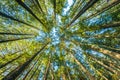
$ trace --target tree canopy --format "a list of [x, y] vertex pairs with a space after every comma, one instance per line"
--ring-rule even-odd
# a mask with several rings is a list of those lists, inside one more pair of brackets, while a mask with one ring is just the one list
[[119, 80], [120, 78], [120, 0], [0, 0], [0, 80]]

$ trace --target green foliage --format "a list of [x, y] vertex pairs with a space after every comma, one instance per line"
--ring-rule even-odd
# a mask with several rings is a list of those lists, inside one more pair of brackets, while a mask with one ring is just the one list
[[119, 80], [120, 66], [120, 32], [120, 1], [118, 0], [71, 0], [14, 0], [1, 0], [0, 3], [0, 80], [58, 80], [98, 80]]

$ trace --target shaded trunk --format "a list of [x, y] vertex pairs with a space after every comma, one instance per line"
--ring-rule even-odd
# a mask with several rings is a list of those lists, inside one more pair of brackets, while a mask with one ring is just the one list
[[67, 70], [66, 68], [66, 72], [69, 80], [72, 80], [68, 69], [66, 65]]
[[113, 52], [119, 53], [120, 55], [120, 50], [114, 49], [116, 48], [111, 48], [104, 45], [99, 45], [99, 47], [109, 50]]
[[1, 80], [15, 80], [26, 68], [26, 67], [30, 65], [30, 64], [36, 56], [38, 56], [39, 53], [43, 51], [43, 50], [48, 44], [49, 43], [46, 44], [36, 53], [29, 59], [23, 64], [16, 69], [11, 72]]
[[[81, 6], [83, 2], [84, 4], [85, 0], [80, 1], [82, 0], [79, 0], [75, 1], [74, 6], [73, 4], [72, 9], [68, 10], [73, 12], [69, 14], [71, 15], [69, 16], [73, 16], [74, 15], [77, 10], [78, 12], [78, 10]], [[76, 4], [76, 5], [75, 6], [75, 4]]]
[[93, 57], [91, 57], [92, 59], [105, 68], [113, 73], [117, 74], [120, 73], [120, 72], [119, 72], [115, 70], [110, 67], [109, 67], [102, 62]]
[[28, 75], [32, 70], [37, 63], [41, 56], [39, 57], [38, 58], [35, 62], [27, 73], [24, 77], [23, 80], [25, 80]]
[[74, 59], [76, 63], [80, 66], [83, 71], [88, 77], [90, 80], [96, 80], [94, 76], [93, 77], [87, 69], [86, 71], [86, 68], [76, 59], [72, 53], [70, 53], [71, 55]]
[[4, 40], [0, 41], [0, 43], [3, 43], [8, 42], [21, 40], [33, 38], [31, 37], [24, 37], [26, 38], [21, 38], [8, 40]]
[[93, 45], [87, 44], [81, 44], [77, 42], [73, 41], [72, 41], [74, 44], [82, 46], [86, 46], [88, 50], [89, 49], [92, 49], [99, 52], [104, 54], [105, 55], [109, 56], [110, 60], [111, 58], [115, 60], [115, 62], [111, 62], [108, 60], [103, 58], [102, 60], [107, 61], [107, 63], [110, 63], [114, 65], [110, 65], [116, 67], [117, 70], [117, 68], [120, 69], [119, 64], [120, 63], [118, 59], [119, 57], [120, 59], [119, 55], [120, 57], [120, 54], [115, 52], [112, 52], [106, 49], [100, 47], [96, 45], [91, 44]]
[[25, 50], [29, 47], [31, 46], [26, 46], [28, 47], [25, 47], [17, 51], [13, 52], [7, 52], [12, 54], [8, 55], [10, 56], [20, 52]]
[[53, 1], [54, 5], [54, 13], [55, 23], [56, 21], [56, 0]]
[[73, 23], [85, 12], [91, 7], [98, 1], [100, 0], [90, 0], [81, 10], [77, 13], [70, 23], [67, 27], [68, 27]]
[[22, 0], [15, 0], [16, 2], [24, 8], [34, 17], [45, 27], [46, 27], [42, 21], [37, 17], [27, 5], [22, 2]]
[[[120, 0], [114, 0], [114, 2], [113, 2], [107, 6], [104, 7], [95, 13], [87, 17], [88, 20], [89, 19], [101, 14], [102, 13], [110, 9], [120, 3]], [[84, 19], [82, 20], [86, 20], [86, 18]]]
[[4, 64], [0, 65], [0, 68], [2, 68], [16, 60], [20, 58], [22, 55], [19, 56], [11, 60]]
[[[117, 22], [106, 23], [108, 24], [99, 25], [95, 27], [96, 26], [90, 26], [91, 31], [92, 30], [96, 30], [109, 28], [115, 28], [113, 27], [117, 28], [115, 27], [120, 27], [120, 21], [115, 21]], [[88, 31], [89, 31], [89, 30], [88, 29]]]
[[[89, 61], [89, 65], [91, 65], [95, 72], [96, 71], [103, 79], [108, 80], [104, 75], [105, 74], [103, 74], [99, 71], [97, 69], [96, 70], [94, 66], [90, 64], [90, 63]], [[95, 57], [92, 55], [85, 53], [84, 53], [88, 58], [89, 59], [91, 60], [91, 58], [96, 58], [94, 59], [100, 60], [96, 57]]]
[[44, 14], [44, 13], [38, 0], [35, 0], [41, 12]]
[[[40, 65], [37, 66], [37, 68], [33, 71], [33, 74], [31, 76], [29, 80], [32, 80], [33, 77], [34, 76]], [[34, 80], [34, 79], [33, 80]]]
[[102, 28], [100, 29], [105, 28], [103, 29], [107, 28], [116, 27], [120, 27], [120, 21], [116, 22], [114, 22], [112, 23], [99, 26], [99, 28]]
[[119, 59], [120, 61], [120, 54], [115, 52], [112, 52], [106, 49], [98, 47], [99, 46], [91, 45], [90, 48], [94, 50], [98, 51], [102, 53], [110, 56], [116, 59]]
[[49, 62], [46, 69], [43, 79], [43, 80], [47, 80], [49, 72], [50, 62], [49, 60]]
[[52, 65], [50, 65], [50, 73], [52, 80], [56, 80], [55, 77]]
[[67, 68], [67, 72], [69, 80], [72, 80], [69, 72]]
[[[84, 46], [85, 46], [89, 49], [91, 49], [99, 52], [109, 56], [111, 57], [118, 62], [119, 62], [120, 58], [120, 54], [119, 53], [110, 51], [106, 49], [102, 48], [97, 45], [93, 44], [87, 44], [79, 43], [79, 41], [75, 40], [76, 41], [70, 40], [72, 42], [77, 45]], [[66, 39], [65, 38], [65, 40], [66, 40]]]
[[0, 72], [0, 74], [1, 74], [5, 72], [11, 68], [11, 66], [7, 67], [9, 68], [6, 68]]
[[30, 27], [35, 29], [40, 30], [40, 29], [36, 27], [25, 22], [14, 18], [14, 17], [8, 15], [4, 13], [0, 12], [1, 17], [2, 16], [10, 19], [24, 24]]
[[26, 34], [20, 33], [16, 33], [4, 32], [0, 32], [0, 35], [35, 35], [33, 34]]

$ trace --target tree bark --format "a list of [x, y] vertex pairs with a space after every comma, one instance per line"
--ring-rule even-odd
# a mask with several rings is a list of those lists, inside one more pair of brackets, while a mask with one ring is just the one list
[[120, 50], [114, 49], [116, 48], [111, 48], [104, 45], [99, 45], [99, 47], [109, 50], [113, 52], [119, 53], [120, 55]]
[[[33, 76], [35, 76], [35, 74], [38, 69], [40, 65], [39, 64], [35, 70], [34, 70], [32, 75], [31, 76], [29, 80], [32, 80]], [[34, 80], [34, 79], [33, 78], [33, 80]]]
[[115, 52], [112, 52], [106, 49], [104, 49], [94, 45], [91, 45], [90, 48], [94, 50], [96, 50], [102, 53], [110, 56], [118, 60], [120, 60], [120, 54]]
[[[108, 80], [103, 74], [96, 69], [95, 68], [94, 66], [90, 64], [90, 63], [89, 61], [89, 65], [91, 65], [95, 72], [96, 71], [103, 79]], [[87, 57], [87, 59], [90, 59], [91, 55], [85, 53], [85, 54]]]
[[15, 0], [16, 2], [24, 8], [34, 17], [45, 27], [46, 27], [42, 21], [37, 17], [27, 5], [22, 2], [22, 0]]
[[112, 23], [99, 26], [99, 28], [102, 28], [100, 29], [105, 28], [103, 29], [107, 28], [116, 27], [120, 27], [120, 21], [116, 22], [114, 22]]
[[35, 29], [40, 30], [40, 29], [36, 27], [25, 22], [14, 18], [14, 17], [8, 15], [2, 12], [0, 12], [0, 15], [6, 18], [8, 18], [15, 21], [22, 23], [30, 27]]
[[27, 60], [29, 61], [27, 61], [20, 66], [16, 69], [14, 70], [2, 79], [3, 80], [15, 80], [25, 69], [29, 64], [30, 66], [30, 64], [36, 56], [38, 56], [39, 53], [43, 51], [43, 50], [48, 44], [49, 43], [46, 44], [36, 53], [29, 59]]
[[8, 42], [21, 40], [25, 39], [29, 39], [33, 37], [24, 37], [26, 38], [21, 38], [8, 40], [4, 40], [0, 41], [0, 43], [3, 43]]
[[89, 0], [89, 2], [77, 13], [70, 23], [71, 24], [68, 24], [67, 28], [68, 27], [73, 23], [85, 12], [91, 7], [98, 1], [100, 0]]
[[83, 20], [89, 19], [101, 14], [102, 13], [110, 9], [120, 3], [120, 0], [114, 0], [112, 3], [104, 7], [95, 13], [91, 15], [84, 19]]
[[26, 34], [20, 33], [16, 33], [4, 32], [0, 32], [0, 35], [35, 35], [33, 34]]
[[72, 53], [70, 53], [71, 55], [79, 66], [80, 66], [83, 71], [88, 77], [90, 80], [96, 80], [95, 77], [91, 75], [89, 71], [87, 71], [85, 67], [76, 59]]
[[109, 67], [100, 61], [95, 58], [91, 57], [92, 59], [105, 68], [113, 73], [118, 74], [120, 72], [116, 71], [110, 67]]
[[55, 23], [56, 21], [56, 0], [52, 0], [54, 1], [54, 13]]
[[44, 14], [44, 13], [38, 0], [35, 0], [41, 12]]
[[34, 63], [30, 69], [24, 77], [23, 80], [25, 80], [28, 75], [32, 70], [37, 63], [41, 56], [39, 57], [38, 57], [36, 61]]
[[0, 65], [0, 68], [2, 68], [16, 60], [20, 58], [22, 55], [19, 56], [11, 60], [4, 64]]
[[50, 65], [50, 60], [49, 62], [46, 69], [43, 79], [43, 80], [47, 80], [49, 71]]

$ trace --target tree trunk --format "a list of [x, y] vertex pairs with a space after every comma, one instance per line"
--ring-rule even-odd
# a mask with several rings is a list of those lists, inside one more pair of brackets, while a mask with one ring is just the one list
[[120, 54], [120, 50], [118, 50], [114, 48], [108, 47], [104, 45], [99, 45], [99, 47], [106, 49], [110, 51], [115, 52]]
[[2, 68], [16, 60], [20, 58], [22, 55], [19, 56], [11, 60], [4, 64], [0, 65], [0, 68]]
[[120, 27], [120, 21], [116, 22], [114, 22], [112, 23], [99, 26], [99, 28], [102, 28], [100, 29], [105, 28], [103, 29], [107, 28], [116, 27]]
[[94, 45], [91, 45], [90, 48], [94, 50], [96, 50], [102, 53], [110, 56], [116, 59], [119, 59], [120, 61], [120, 54], [115, 52], [112, 52], [108, 50], [104, 49]]
[[35, 15], [29, 7], [26, 7], [28, 6], [21, 1], [23, 0], [15, 0], [16, 2], [24, 8], [34, 17], [45, 27], [46, 27], [42, 21]]
[[0, 32], [0, 35], [35, 35], [33, 34], [26, 34], [20, 33], [16, 33], [4, 32]]
[[21, 40], [33, 38], [31, 37], [24, 37], [26, 38], [21, 38], [8, 40], [4, 40], [0, 41], [0, 43], [3, 43], [8, 42]]
[[37, 63], [41, 56], [37, 58], [37, 59], [32, 66], [25, 76], [24, 76], [23, 80], [25, 80], [28, 75]]
[[91, 7], [98, 1], [100, 0], [89, 0], [89, 2], [77, 13], [70, 23], [67, 27], [68, 27], [73, 23], [85, 12]]
[[120, 0], [114, 0], [112, 3], [104, 7], [95, 13], [91, 15], [84, 19], [83, 20], [89, 19], [101, 14], [102, 13], [110, 9], [120, 3]]
[[54, 0], [54, 12], [55, 24], [56, 22], [56, 0]]
[[47, 80], [49, 71], [50, 65], [50, 60], [49, 62], [46, 69], [43, 79], [43, 80]]
[[44, 14], [44, 13], [38, 0], [35, 0], [41, 12]]
[[36, 27], [25, 22], [14, 18], [14, 17], [8, 15], [4, 13], [0, 12], [1, 17], [2, 16], [10, 19], [24, 24], [30, 27], [35, 29], [40, 30], [40, 29]]
[[120, 72], [119, 72], [115, 70], [110, 67], [109, 67], [100, 61], [95, 58], [91, 57], [92, 59], [105, 68], [113, 73], [118, 74], [120, 73]]
[[84, 73], [87, 75], [90, 80], [96, 80], [94, 76], [91, 75], [89, 71], [87, 71], [83, 65], [76, 59], [72, 53], [70, 53], [71, 55], [79, 66], [80, 66]]
[[[35, 74], [38, 69], [40, 65], [40, 63], [35, 70], [34, 70], [32, 75], [31, 76], [29, 80], [32, 80], [33, 76], [35, 76]], [[34, 80], [34, 79], [33, 78], [33, 80]]]
[[38, 56], [39, 53], [43, 51], [43, 50], [48, 44], [49, 43], [46, 44], [36, 53], [29, 59], [27, 60], [29, 61], [27, 61], [16, 69], [17, 70], [14, 70], [2, 79], [3, 80], [15, 80], [25, 69], [29, 64], [30, 66], [30, 64], [36, 56]]

